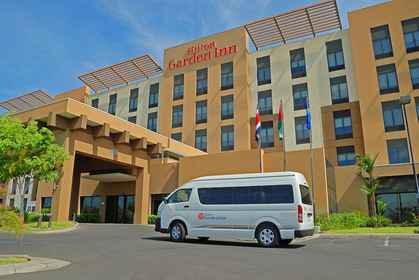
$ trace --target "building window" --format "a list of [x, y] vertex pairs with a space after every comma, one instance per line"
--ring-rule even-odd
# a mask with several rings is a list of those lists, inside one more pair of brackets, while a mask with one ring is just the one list
[[410, 74], [411, 78], [412, 85], [413, 89], [419, 89], [419, 59], [415, 59], [417, 60], [413, 60], [409, 61]]
[[94, 98], [96, 99], [92, 99], [91, 102], [91, 106], [98, 109], [99, 107], [99, 98]]
[[159, 83], [155, 83], [150, 85], [149, 94], [149, 108], [157, 107], [158, 106], [159, 92]]
[[205, 99], [204, 101], [200, 101], [196, 102], [196, 123], [206, 123], [207, 121], [207, 102]]
[[183, 105], [173, 106], [172, 117], [172, 128], [174, 128], [181, 127], [183, 124]]
[[377, 27], [371, 29], [371, 33], [373, 45], [374, 54], [376, 59], [384, 58], [393, 56], [393, 53], [391, 39], [388, 27], [388, 25], [386, 25]]
[[41, 200], [41, 209], [51, 209], [52, 201], [52, 197], [42, 197]]
[[206, 152], [207, 150], [207, 131], [206, 129], [202, 129], [200, 130], [196, 130], [195, 133], [195, 146], [196, 148]]
[[232, 89], [233, 87], [233, 62], [229, 62], [227, 63], [221, 64], [221, 90]]
[[147, 128], [151, 130], [156, 132], [157, 130], [157, 112], [153, 112], [148, 114]]
[[208, 69], [206, 68], [198, 70], [197, 69], [196, 76], [197, 74], [196, 87], [196, 94], [199, 95], [207, 94], [208, 86]]
[[416, 51], [419, 51], [419, 17], [411, 19], [407, 20], [406, 20], [402, 22], [404, 37], [406, 48], [406, 50], [408, 53]]
[[257, 61], [257, 79], [258, 85], [270, 84], [271, 83], [271, 79], [270, 60], [270, 56], [263, 56], [265, 57], [261, 57], [257, 58], [256, 63]]
[[327, 55], [328, 64], [329, 72], [345, 68], [344, 55], [342, 46], [342, 42], [340, 39], [338, 40], [331, 41], [326, 43]]
[[174, 81], [173, 96], [173, 100], [183, 99], [184, 89], [184, 74], [179, 74], [174, 76]]
[[274, 135], [273, 122], [271, 121], [267, 121], [269, 122], [262, 122], [261, 125], [261, 147], [264, 148], [274, 147]]
[[108, 113], [115, 115], [116, 111], [117, 99], [117, 94], [113, 94], [109, 96]]
[[137, 88], [135, 88], [130, 90], [129, 103], [129, 112], [133, 112], [137, 111], [138, 103], [139, 89]]
[[301, 48], [300, 49], [292, 50], [290, 52], [290, 57], [291, 71], [292, 79], [298, 78], [307, 76], [306, 75], [306, 71], [305, 58], [304, 50], [305, 49]]
[[233, 95], [229, 95], [225, 96], [222, 96], [221, 99], [221, 120], [234, 118], [234, 104]]
[[296, 144], [301, 144], [310, 143], [310, 132], [306, 124], [306, 117], [304, 116], [300, 117], [296, 117], [295, 120], [295, 128], [296, 140]]
[[332, 104], [345, 103], [349, 101], [347, 84], [346, 77], [347, 76], [339, 76], [341, 77], [330, 78], [330, 86], [331, 92]]
[[234, 150], [234, 126], [232, 125], [228, 125], [230, 126], [225, 126], [221, 127], [221, 151], [225, 151]]
[[101, 197], [99, 196], [84, 196], [80, 197], [80, 212], [83, 213], [99, 213], [101, 201]]
[[258, 92], [258, 106], [259, 112], [261, 115], [268, 114], [272, 114], [272, 94], [271, 90], [268, 90], [264, 91]]
[[333, 113], [334, 117], [335, 133], [336, 139], [353, 138], [352, 127], [351, 111], [349, 110], [344, 110], [342, 111], [337, 111]]
[[182, 133], [180, 132], [176, 133], [172, 133], [171, 136], [172, 139], [178, 141], [178, 142], [182, 142]]
[[380, 94], [385, 94], [389, 93], [398, 92], [399, 91], [398, 80], [396, 70], [396, 68], [394, 64], [388, 64], [390, 65], [385, 65], [377, 67], [378, 80], [379, 84]]
[[135, 116], [129, 116], [128, 119], [129, 122], [136, 124], [137, 122], [137, 117]]
[[419, 119], [419, 97], [416, 97], [415, 100], [416, 106], [416, 110], [418, 121]]
[[10, 208], [14, 208], [15, 206], [15, 202], [14, 198], [11, 198], [9, 201], [9, 206]]
[[390, 164], [406, 163], [410, 162], [409, 152], [408, 151], [408, 147], [406, 139], [393, 139], [391, 140], [387, 140], [387, 145], [389, 161]]
[[31, 179], [30, 177], [26, 177], [24, 183], [24, 194], [28, 194], [29, 192], [30, 185]]
[[305, 109], [308, 104], [308, 92], [307, 83], [305, 83], [301, 84], [293, 85], [292, 89], [293, 91], [293, 98], [294, 108], [295, 112], [297, 110]]
[[12, 187], [11, 194], [14, 195], [16, 194], [17, 188], [17, 183], [18, 183], [16, 178], [12, 180]]
[[404, 120], [401, 105], [398, 100], [397, 101], [393, 101], [383, 102], [382, 105], [383, 115], [385, 130], [387, 132], [393, 131], [404, 130], [405, 129], [404, 124]]
[[339, 166], [342, 166], [353, 165], [356, 163], [355, 154], [355, 150], [354, 146], [346, 146], [342, 147], [337, 147], [337, 162]]

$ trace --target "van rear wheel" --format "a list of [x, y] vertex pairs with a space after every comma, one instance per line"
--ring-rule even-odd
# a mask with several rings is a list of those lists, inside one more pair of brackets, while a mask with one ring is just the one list
[[280, 239], [278, 231], [275, 226], [274, 226], [270, 224], [266, 224], [261, 226], [260, 227], [257, 232], [256, 237], [257, 240], [260, 246], [265, 247], [277, 247]]
[[174, 222], [170, 229], [170, 237], [171, 241], [178, 242], [184, 241], [186, 237], [186, 230], [184, 225], [180, 222]]

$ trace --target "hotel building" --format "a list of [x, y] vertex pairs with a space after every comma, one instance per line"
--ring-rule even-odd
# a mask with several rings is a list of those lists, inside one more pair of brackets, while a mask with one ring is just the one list
[[[37, 120], [54, 131], [57, 141], [63, 144], [71, 158], [65, 164], [63, 177], [57, 189], [43, 182], [34, 182], [34, 198], [38, 209], [51, 206], [54, 219], [65, 220], [78, 213], [93, 211], [100, 213], [101, 222], [124, 222], [145, 223], [149, 214], [154, 212], [164, 196], [185, 182], [201, 176], [251, 172], [296, 171], [303, 173], [312, 187], [317, 213], [353, 211], [367, 212], [367, 198], [361, 191], [355, 159], [356, 154], [378, 155], [376, 173], [380, 178], [380, 188], [376, 195], [388, 204], [386, 215], [399, 222], [408, 211], [419, 211], [415, 195], [416, 191], [404, 118], [399, 100], [401, 95], [410, 95], [413, 101], [406, 107], [414, 157], [419, 160], [419, 1], [397, 0], [349, 12], [349, 29], [343, 29], [336, 1], [329, 0], [255, 21], [239, 27], [165, 49], [162, 66], [146, 54], [80, 75], [83, 87], [51, 97], [43, 92], [36, 92], [4, 102], [3, 107], [19, 111], [14, 115], [23, 121]], [[261, 152], [255, 140], [255, 116], [257, 107], [262, 116]], [[281, 103], [284, 119], [284, 143], [278, 140], [277, 117]], [[33, 100], [41, 96], [42, 103], [28, 107], [22, 100]], [[311, 130], [306, 125], [307, 110], [311, 115]]]

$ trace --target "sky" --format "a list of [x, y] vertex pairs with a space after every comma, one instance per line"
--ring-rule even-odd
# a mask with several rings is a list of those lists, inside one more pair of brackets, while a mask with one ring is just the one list
[[[0, 101], [40, 89], [52, 95], [82, 86], [78, 76], [83, 73], [133, 57], [148, 53], [162, 65], [163, 49], [201, 37], [242, 25], [258, 18], [269, 16], [314, 3], [320, 0], [163, 0], [73, 0], [69, 1], [59, 0], [0, 0], [0, 54]], [[348, 26], [347, 19], [348, 11], [383, 2], [385, 0], [337, 0], [344, 29]]]

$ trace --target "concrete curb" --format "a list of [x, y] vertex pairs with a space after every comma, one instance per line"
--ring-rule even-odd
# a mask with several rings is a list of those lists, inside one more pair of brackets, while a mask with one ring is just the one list
[[26, 255], [0, 255], [0, 257], [8, 257], [12, 256], [23, 257], [30, 259], [30, 262], [16, 264], [2, 265], [0, 267], [0, 276], [17, 274], [34, 272], [43, 271], [54, 270], [62, 268], [71, 264], [70, 262], [61, 260], [46, 258], [35, 257], [31, 257]]
[[24, 233], [25, 235], [30, 234], [54, 234], [70, 232], [78, 230], [80, 226], [79, 227], [79, 223], [76, 223], [70, 228], [58, 230], [54, 230], [38, 231], [28, 232]]
[[358, 234], [319, 234], [320, 239], [321, 238], [346, 238], [365, 237], [378, 237], [389, 236], [393, 237], [406, 238], [419, 239], [419, 234], [410, 234], [390, 233], [360, 233]]

